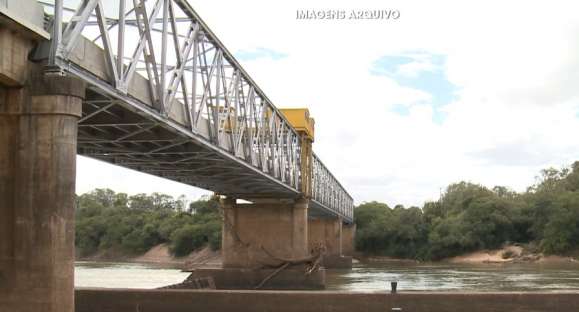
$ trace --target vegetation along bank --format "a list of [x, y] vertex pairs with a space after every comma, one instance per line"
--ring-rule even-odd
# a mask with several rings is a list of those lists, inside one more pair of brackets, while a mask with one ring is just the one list
[[[419, 260], [439, 260], [479, 250], [496, 249], [506, 245], [521, 245], [527, 252], [573, 256], [579, 245], [579, 161], [567, 168], [542, 170], [535, 184], [520, 193], [503, 186], [487, 187], [469, 182], [461, 182], [449, 185], [438, 200], [426, 202], [422, 207], [391, 206], [378, 202], [365, 202], [355, 208], [355, 221], [357, 226], [356, 247], [361, 254]], [[141, 254], [160, 244], [166, 244], [173, 255], [179, 257], [207, 245], [215, 251], [221, 246], [221, 215], [216, 197], [206, 197], [190, 203], [182, 197], [176, 199], [167, 195], [156, 193], [130, 196], [107, 189], [97, 189], [77, 197], [76, 226], [77, 256], [81, 258], [97, 254], [108, 255], [113, 258]], [[504, 257], [511, 256], [505, 252]]]

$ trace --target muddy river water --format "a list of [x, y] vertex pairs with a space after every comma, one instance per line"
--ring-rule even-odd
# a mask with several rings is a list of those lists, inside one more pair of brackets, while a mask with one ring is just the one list
[[[470, 265], [446, 264], [418, 264], [373, 262], [355, 264], [353, 270], [334, 270], [327, 273], [327, 288], [333, 290], [366, 291], [389, 290], [391, 281], [398, 281], [398, 290], [463, 291], [579, 291], [579, 265], [574, 263], [564, 264], [545, 264], [533, 263], [496, 265], [492, 264]], [[75, 285], [81, 287], [140, 288], [154, 288], [180, 282], [187, 277], [188, 273], [181, 272], [177, 267], [127, 263], [77, 262], [75, 270]]]

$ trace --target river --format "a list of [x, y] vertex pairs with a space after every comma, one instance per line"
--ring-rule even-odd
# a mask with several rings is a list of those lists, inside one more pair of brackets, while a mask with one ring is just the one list
[[[530, 291], [534, 290], [551, 291], [579, 291], [579, 264], [516, 264], [494, 265], [489, 264], [479, 265], [383, 263], [355, 263], [353, 270], [336, 270], [327, 272], [327, 289], [334, 290], [365, 291], [389, 290], [391, 281], [398, 281], [398, 290], [463, 291]], [[79, 287], [136, 288], [153, 288], [181, 282], [189, 275], [174, 267], [129, 263], [77, 262], [75, 268], [75, 285]]]

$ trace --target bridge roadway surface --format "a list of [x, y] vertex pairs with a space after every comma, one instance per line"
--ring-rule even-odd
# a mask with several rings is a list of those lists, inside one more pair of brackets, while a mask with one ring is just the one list
[[42, 40], [33, 57], [35, 61], [48, 62], [46, 75], [73, 75], [87, 82], [87, 90], [78, 127], [78, 154], [237, 198], [252, 200], [258, 198], [294, 198], [302, 196], [307, 177], [305, 166], [311, 166], [311, 187], [310, 216], [337, 216], [347, 223], [353, 222], [353, 199], [315, 154], [309, 161], [302, 147], [303, 139], [185, 0], [157, 0], [111, 1], [97, 0], [75, 1], [40, 1], [42, 12], [20, 6], [13, 0], [5, 0], [3, 15], [15, 24], [26, 27]]

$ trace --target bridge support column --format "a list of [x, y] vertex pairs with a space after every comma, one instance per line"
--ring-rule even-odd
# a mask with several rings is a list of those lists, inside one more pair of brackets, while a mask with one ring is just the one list
[[81, 114], [84, 86], [81, 82], [68, 78], [43, 78], [40, 69], [29, 66], [27, 80], [21, 88], [0, 87], [0, 311], [27, 312], [37, 311], [56, 312], [74, 312], [74, 215], [77, 121]]
[[297, 259], [308, 257], [307, 232], [307, 211], [308, 205], [305, 200], [292, 201], [274, 200], [269, 200], [259, 203], [237, 204], [234, 199], [227, 198], [222, 201], [222, 206], [224, 214], [223, 247], [223, 268], [257, 268], [267, 264], [274, 265], [280, 261], [271, 258]]
[[308, 238], [310, 249], [317, 248], [320, 246], [324, 248], [327, 254], [324, 256], [323, 263], [326, 268], [351, 268], [352, 264], [352, 258], [348, 256], [343, 256], [342, 243], [343, 238], [342, 221], [340, 218], [320, 218], [316, 219], [310, 219], [308, 226]]
[[354, 224], [343, 224], [342, 227], [342, 255], [349, 256], [353, 256], [355, 251], [355, 239], [356, 225]]
[[[308, 201], [303, 199], [296, 200], [278, 199], [257, 200], [253, 203], [238, 203], [232, 198], [224, 198], [221, 202], [221, 207], [223, 211], [223, 224], [222, 249], [223, 269], [203, 269], [194, 271], [193, 274], [199, 277], [210, 275], [214, 277], [217, 288], [236, 289], [251, 289], [261, 284], [275, 269], [289, 260], [303, 260], [309, 258], [307, 235]], [[304, 264], [291, 265], [278, 273], [259, 288], [264, 289], [316, 289], [323, 288], [325, 284], [325, 273], [323, 269], [307, 275]]]

